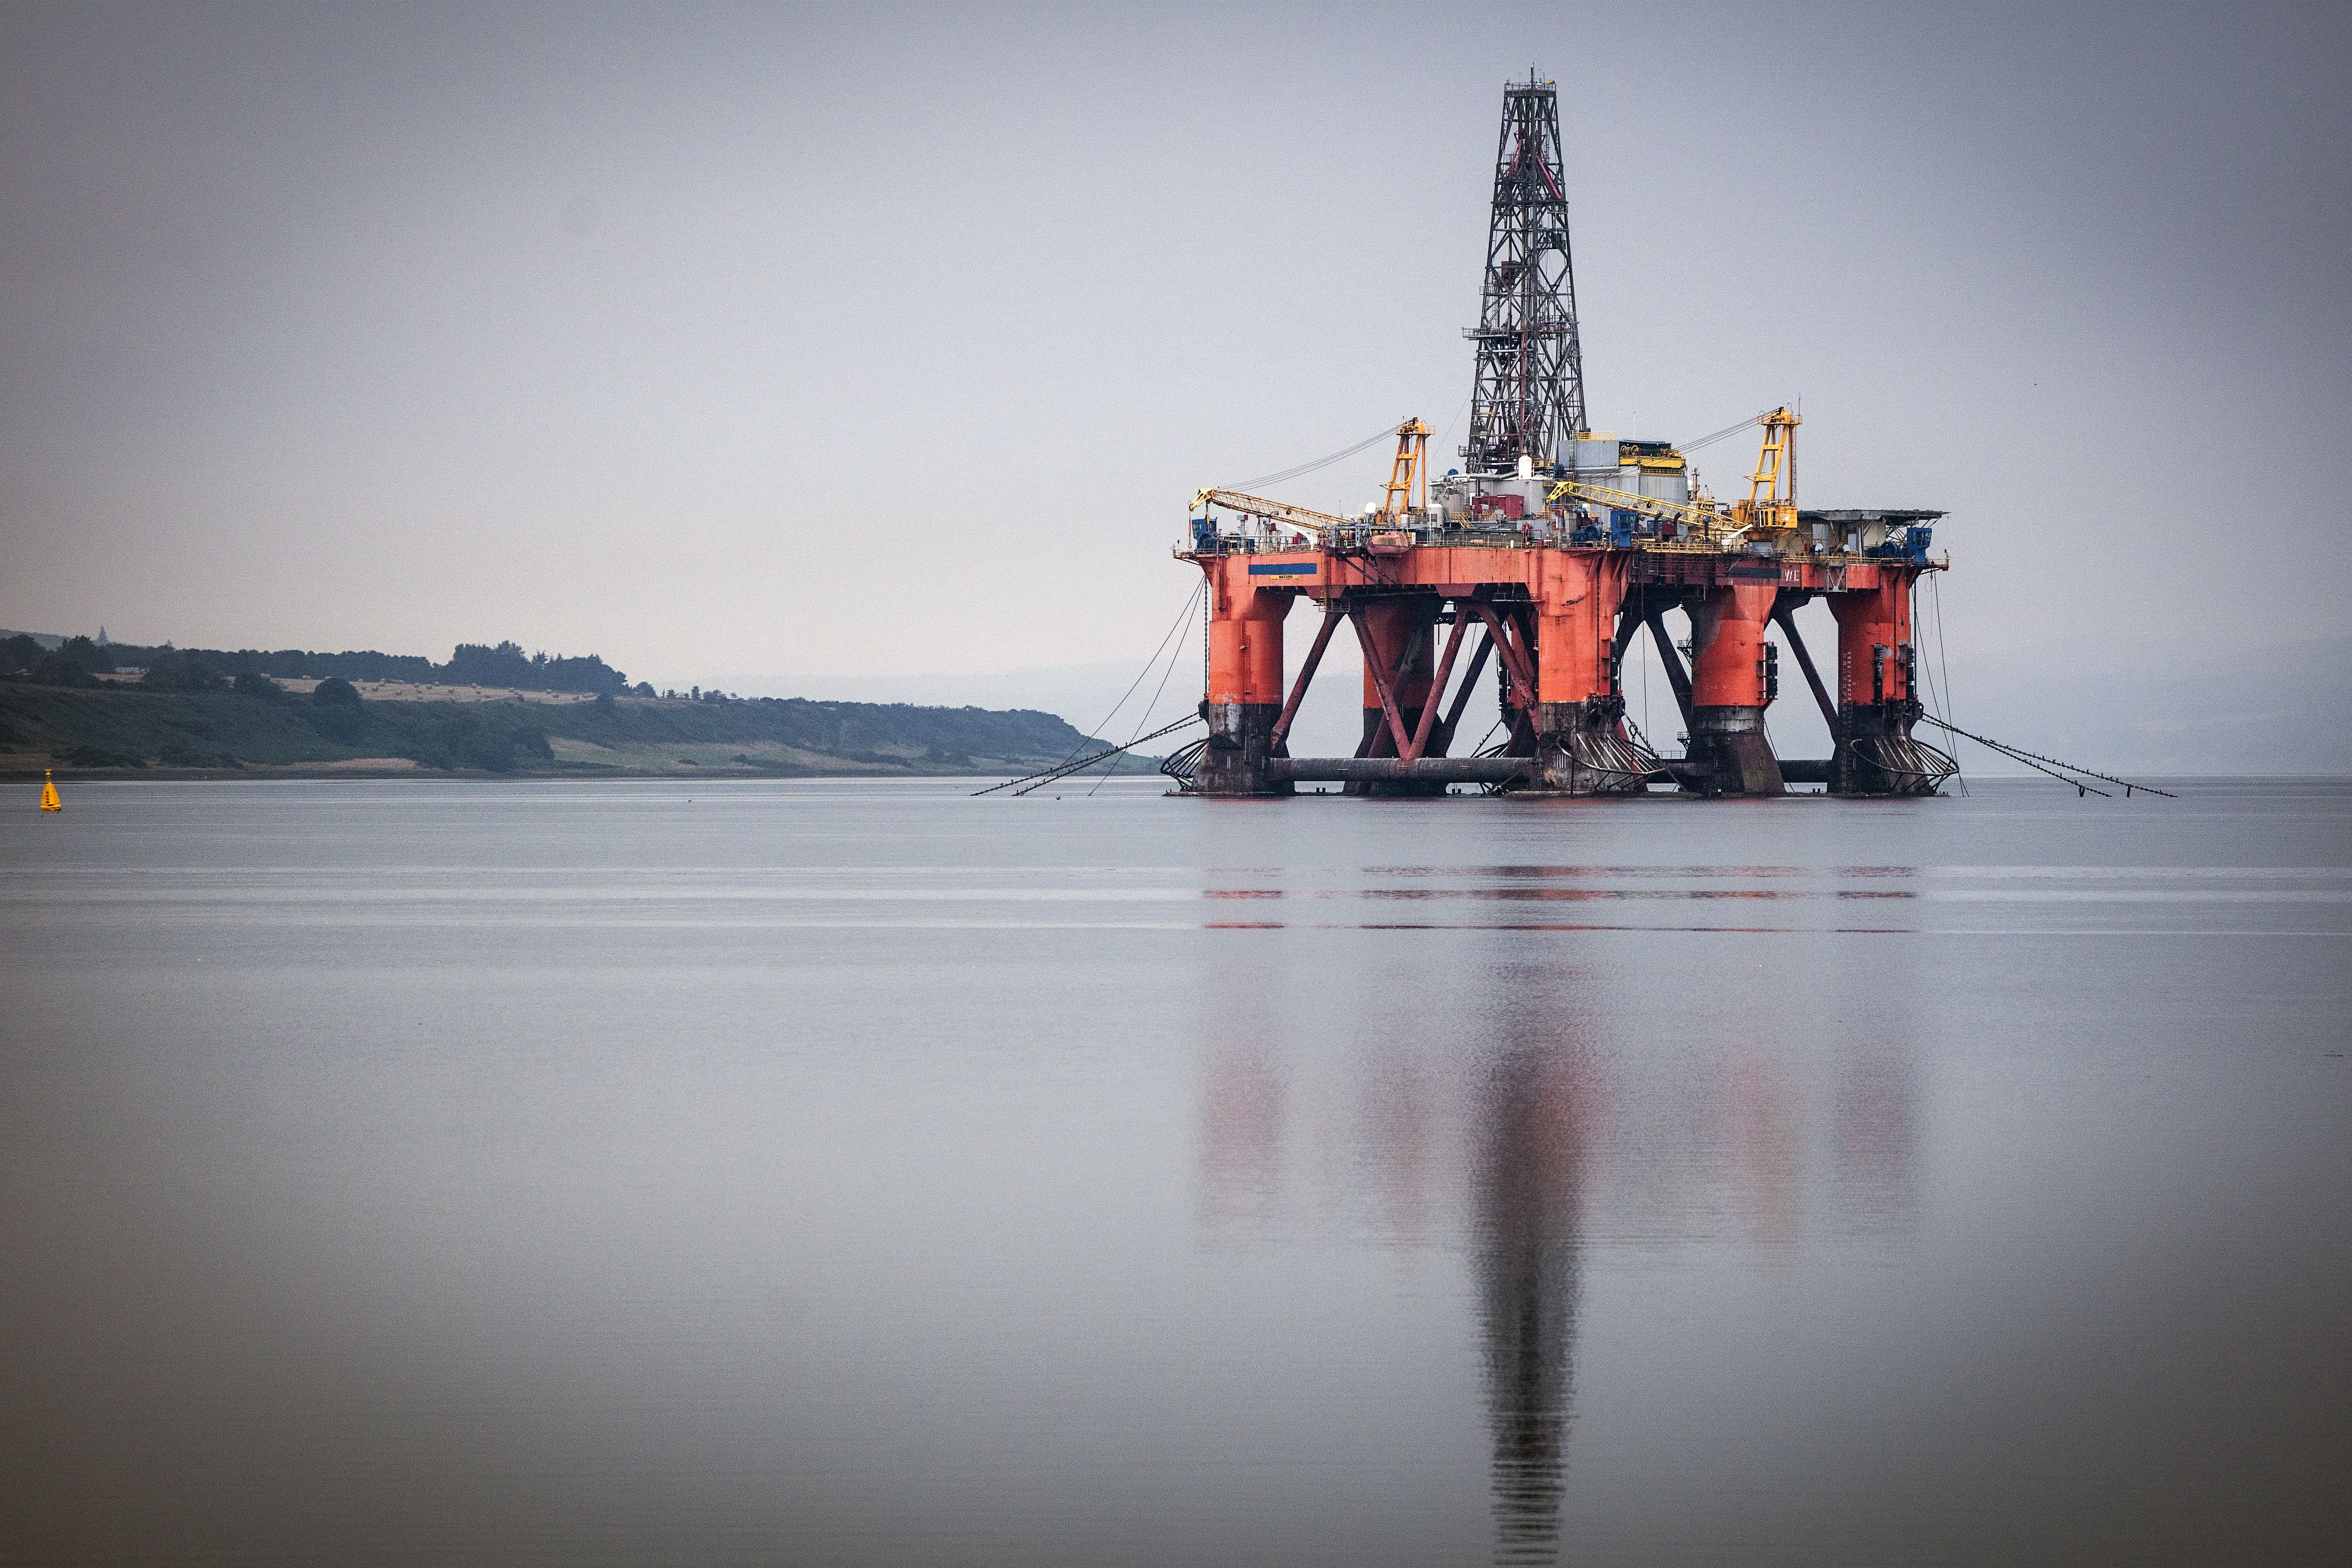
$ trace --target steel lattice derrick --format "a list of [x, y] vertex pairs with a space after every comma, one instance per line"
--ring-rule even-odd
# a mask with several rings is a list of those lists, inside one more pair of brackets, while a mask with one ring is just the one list
[[1555, 88], [1531, 74], [1528, 82], [1507, 85], [1499, 138], [1479, 325], [1466, 333], [1476, 343], [1476, 364], [1467, 442], [1459, 452], [1472, 474], [1513, 474], [1523, 455], [1541, 469], [1562, 459], [1567, 441], [1588, 427]]

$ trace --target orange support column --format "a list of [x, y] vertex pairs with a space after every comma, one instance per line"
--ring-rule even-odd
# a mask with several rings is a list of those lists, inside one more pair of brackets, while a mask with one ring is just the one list
[[1702, 770], [1705, 793], [1711, 795], [1778, 795], [1785, 792], [1784, 781], [1764, 730], [1764, 714], [1769, 701], [1765, 630], [1779, 592], [1777, 571], [1770, 583], [1720, 583], [1685, 605], [1692, 626], [1692, 709], [1687, 755]]
[[1254, 584], [1247, 554], [1223, 554], [1199, 559], [1209, 583], [1209, 663], [1206, 701], [1210, 742], [1200, 761], [1194, 786], [1196, 793], [1219, 795], [1276, 795], [1294, 793], [1289, 782], [1272, 779], [1267, 763], [1273, 752], [1271, 734], [1285, 699], [1282, 624], [1297, 591], [1263, 589]]
[[1916, 665], [1912, 624], [1912, 598], [1916, 569], [1891, 563], [1875, 567], [1876, 584], [1828, 595], [1839, 629], [1837, 683], [1838, 715], [1829, 787], [1832, 794], [1853, 795], [1932, 793], [1934, 784], [1919, 772], [1909, 739], [1912, 727], [1924, 710], [1913, 691]]
[[1620, 733], [1624, 704], [1618, 685], [1614, 635], [1631, 556], [1622, 551], [1549, 550], [1540, 552], [1537, 593], [1538, 752], [1541, 788], [1573, 795], [1635, 793], [1644, 790], [1654, 759], [1634, 751]]
[[1829, 595], [1832, 610], [1839, 627], [1838, 700], [1842, 712], [1850, 705], [1869, 706], [1910, 698], [1912, 675], [1911, 572], [1900, 567], [1879, 566], [1880, 582], [1877, 587]]

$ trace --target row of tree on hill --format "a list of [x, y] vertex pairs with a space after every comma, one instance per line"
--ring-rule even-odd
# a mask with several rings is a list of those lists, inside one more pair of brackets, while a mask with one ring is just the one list
[[[393, 655], [370, 650], [322, 653], [296, 649], [233, 651], [96, 643], [87, 637], [74, 637], [54, 650], [45, 648], [32, 637], [20, 634], [0, 641], [0, 677], [51, 685], [94, 685], [96, 676], [129, 668], [144, 670], [142, 684], [163, 689], [193, 690], [226, 689], [238, 676], [366, 681], [389, 681], [618, 695], [631, 690], [624, 674], [593, 655], [573, 657], [529, 654], [510, 639], [492, 645], [457, 644], [449, 661], [436, 666], [426, 657]], [[650, 684], [639, 683], [637, 695], [654, 696]]]

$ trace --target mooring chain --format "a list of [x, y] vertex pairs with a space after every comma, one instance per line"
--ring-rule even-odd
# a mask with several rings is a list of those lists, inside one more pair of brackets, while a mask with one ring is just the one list
[[975, 797], [1020, 785], [1027, 786], [1014, 791], [1018, 795], [1025, 795], [1030, 790], [1119, 755], [1144, 742], [1157, 739], [1186, 726], [1202, 721], [1199, 714], [1192, 713], [1148, 734], [1136, 737], [1129, 742], [1033, 774], [1008, 780], [971, 794]]
[[[2151, 794], [2169, 799], [2179, 799], [2176, 795], [2142, 784], [2137, 784], [2029, 752], [1969, 732], [1932, 715], [1922, 715], [1925, 720], [1951, 733], [1975, 742], [2015, 760], [2026, 762], [2029, 765], [2048, 764], [2038, 771], [2048, 772], [2053, 768], [2115, 784], [2126, 789], [2127, 798], [2136, 792]], [[2079, 790], [2091, 788], [2074, 779], [2062, 777], [2062, 781], [2076, 784]], [[2091, 790], [2105, 797], [2107, 792]]]

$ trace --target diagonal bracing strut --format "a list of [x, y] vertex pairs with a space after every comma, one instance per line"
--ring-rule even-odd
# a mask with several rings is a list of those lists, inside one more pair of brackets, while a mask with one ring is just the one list
[[1338, 624], [1346, 613], [1335, 603], [1327, 607], [1323, 620], [1286, 703], [1270, 733], [1269, 749], [1274, 755], [1286, 755], [1286, 739], [1300, 706]]
[[1423, 753], [1434, 730], [1438, 710], [1466, 628], [1466, 622], [1457, 614], [1445, 647], [1423, 706], [1416, 729], [1409, 748], [1402, 754], [1408, 761], [1419, 759]]
[[[1379, 655], [1360, 605], [1349, 607], [1348, 614], [1359, 638], [1367, 671], [1371, 675], [1398, 756], [1403, 756], [1411, 742], [1396, 701], [1391, 673]], [[1418, 632], [1407, 641], [1397, 664], [1400, 671], [1418, 645]]]

